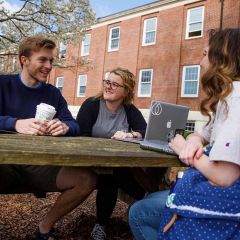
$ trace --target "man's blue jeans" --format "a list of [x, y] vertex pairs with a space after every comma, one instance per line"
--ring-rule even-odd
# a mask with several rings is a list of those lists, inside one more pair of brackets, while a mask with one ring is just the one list
[[163, 210], [165, 207], [166, 200], [168, 195], [169, 191], [160, 191], [148, 195], [142, 200], [138, 201], [131, 206], [129, 212], [129, 224], [131, 228], [133, 234], [136, 240], [153, 240], [158, 239], [158, 231], [160, 222], [160, 218]]

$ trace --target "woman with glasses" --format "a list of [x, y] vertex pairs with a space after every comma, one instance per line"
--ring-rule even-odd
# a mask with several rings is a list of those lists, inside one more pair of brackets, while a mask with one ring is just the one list
[[[103, 87], [100, 93], [96, 96], [87, 99], [82, 105], [77, 116], [77, 120], [80, 125], [81, 136], [88, 136], [106, 138], [138, 138], [140, 139], [144, 137], [146, 128], [146, 123], [141, 113], [132, 103], [134, 96], [134, 88], [135, 84], [134, 75], [129, 70], [121, 68], [116, 68], [110, 72], [108, 78], [103, 80]], [[110, 173], [98, 174], [98, 190], [96, 202], [97, 208], [97, 222], [95, 225], [91, 234], [91, 239], [106, 239], [106, 234], [105, 229], [115, 206], [117, 200], [118, 188], [122, 189], [135, 199], [140, 199], [145, 195], [145, 191], [137, 182], [128, 169], [124, 168], [116, 168]]]

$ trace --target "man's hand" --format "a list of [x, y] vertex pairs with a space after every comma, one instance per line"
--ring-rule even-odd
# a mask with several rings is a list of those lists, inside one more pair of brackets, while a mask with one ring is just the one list
[[54, 119], [50, 121], [49, 122], [46, 129], [47, 133], [53, 136], [60, 136], [64, 135], [68, 132], [69, 128], [65, 123], [60, 121], [60, 120], [56, 118], [57, 119]]
[[32, 135], [45, 135], [47, 134], [46, 129], [46, 121], [33, 118], [29, 119], [18, 120], [16, 121], [15, 128], [18, 133]]
[[193, 166], [193, 162], [195, 157], [198, 159], [202, 156], [203, 152], [203, 145], [200, 140], [199, 142], [198, 140], [193, 138], [189, 139], [186, 141], [182, 136], [177, 134], [175, 138], [169, 143], [169, 146], [179, 155], [179, 159], [186, 164], [189, 165]]

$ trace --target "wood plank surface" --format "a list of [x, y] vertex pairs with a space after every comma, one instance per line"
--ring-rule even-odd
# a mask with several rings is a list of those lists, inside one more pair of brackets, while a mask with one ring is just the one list
[[130, 143], [108, 139], [79, 137], [62, 137], [40, 136], [33, 136], [17, 134], [0, 134], [0, 164], [19, 164], [42, 165], [80, 166], [97, 167], [177, 167], [181, 165], [176, 156], [169, 155], [141, 149], [138, 144]]

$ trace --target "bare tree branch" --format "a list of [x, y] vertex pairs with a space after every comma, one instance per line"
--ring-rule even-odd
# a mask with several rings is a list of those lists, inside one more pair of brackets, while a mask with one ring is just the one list
[[[24, 36], [26, 36], [23, 32], [21, 28], [16, 25], [18, 24], [14, 24], [16, 23], [12, 20], [14, 19], [10, 19], [10, 20], [20, 33]], [[4, 13], [5, 15], [7, 14], [5, 13]]]
[[16, 43], [15, 42], [14, 40], [0, 34], [0, 41], [1, 39], [2, 38], [12, 43]]
[[15, 12], [16, 16], [17, 15], [23, 11], [23, 10], [26, 6], [26, 4], [30, 1], [27, 0], [22, 2], [24, 2], [24, 3], [21, 9], [20, 10]]

